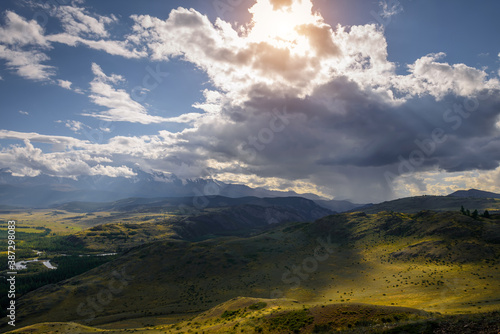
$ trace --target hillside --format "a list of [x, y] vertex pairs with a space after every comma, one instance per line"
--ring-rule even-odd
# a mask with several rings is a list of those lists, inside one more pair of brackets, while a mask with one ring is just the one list
[[116, 328], [112, 326], [91, 327], [72, 322], [66, 323], [57, 322], [32, 325], [9, 333], [45, 333], [49, 332], [73, 334], [78, 333], [106, 333], [111, 334], [137, 332], [154, 334], [159, 333], [196, 333], [200, 331], [204, 333], [226, 333], [230, 332], [253, 333], [330, 333], [334, 332], [365, 333], [457, 333], [466, 334], [487, 333], [496, 334], [500, 329], [498, 312], [482, 313], [473, 315], [445, 316], [409, 308], [360, 304], [326, 304], [309, 307], [299, 304], [296, 300], [251, 298], [238, 297], [221, 304], [203, 313], [192, 316], [185, 320], [172, 324], [153, 324], [155, 319], [150, 317], [150, 324], [146, 327], [137, 327], [133, 329]]
[[235, 198], [220, 196], [193, 196], [189, 197], [133, 198], [128, 198], [112, 202], [68, 202], [64, 204], [53, 206], [53, 209], [79, 213], [112, 211], [119, 212], [175, 212], [186, 213], [199, 212], [205, 209], [215, 208], [232, 207], [240, 205], [253, 205], [265, 207], [275, 206], [297, 210], [315, 210], [325, 214], [332, 213], [332, 211], [316, 204], [314, 201], [299, 197], [271, 197], [261, 198], [252, 196]]
[[[212, 202], [212, 208], [201, 211], [191, 215], [171, 215], [167, 217], [135, 224], [130, 222], [110, 223], [98, 225], [67, 237], [72, 243], [80, 244], [89, 249], [97, 251], [112, 252], [119, 251], [149, 242], [167, 239], [188, 240], [198, 240], [220, 236], [250, 236], [272, 228], [276, 225], [288, 222], [303, 222], [312, 221], [331, 214], [330, 210], [317, 206], [314, 202], [300, 198], [282, 199], [263, 199], [249, 198], [236, 200], [231, 198], [232, 203], [239, 203], [250, 202], [255, 204], [244, 204], [226, 207], [215, 207], [219, 205], [229, 205], [219, 197], [217, 201]], [[159, 208], [155, 206], [145, 207], [141, 205], [140, 212], [158, 212]], [[114, 220], [122, 215], [114, 215]]]
[[351, 211], [362, 211], [366, 213], [376, 213], [386, 211], [390, 211], [406, 213], [415, 213], [422, 210], [445, 211], [459, 211], [462, 206], [472, 211], [476, 209], [481, 213], [485, 210], [489, 210], [489, 212], [500, 212], [500, 199], [491, 198], [473, 197], [439, 196], [427, 196], [422, 196], [403, 198], [371, 205], [356, 208]]
[[[363, 303], [415, 308], [427, 311], [444, 313], [490, 311], [498, 310], [500, 305], [498, 261], [500, 257], [500, 222], [493, 219], [476, 220], [455, 212], [440, 213], [425, 211], [417, 214], [408, 214], [383, 212], [371, 215], [353, 213], [328, 216], [311, 223], [290, 223], [248, 238], [228, 237], [192, 242], [180, 240], [164, 240], [141, 245], [127, 251], [115, 260], [69, 280], [41, 288], [19, 299], [20, 325], [28, 325], [40, 322], [73, 321], [87, 325], [111, 328], [179, 323], [180, 318], [199, 313], [239, 296], [270, 299], [285, 297], [313, 307], [317, 305]], [[122, 286], [121, 290], [110, 293], [111, 287]]]
[[474, 189], [470, 189], [468, 190], [460, 190], [448, 195], [448, 196], [452, 197], [471, 198], [500, 198], [500, 194]]

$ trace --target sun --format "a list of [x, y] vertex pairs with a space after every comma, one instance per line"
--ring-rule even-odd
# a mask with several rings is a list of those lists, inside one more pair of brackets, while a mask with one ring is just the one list
[[250, 29], [247, 37], [250, 42], [260, 43], [265, 42], [277, 48], [284, 48], [288, 49], [293, 53], [304, 54], [310, 51], [310, 44], [308, 38], [303, 33], [299, 33], [299, 27], [317, 23], [320, 18], [312, 13], [312, 4], [310, 0], [295, 0], [288, 6], [283, 6], [279, 8], [275, 8], [270, 0], [261, 0], [248, 10], [253, 16]]

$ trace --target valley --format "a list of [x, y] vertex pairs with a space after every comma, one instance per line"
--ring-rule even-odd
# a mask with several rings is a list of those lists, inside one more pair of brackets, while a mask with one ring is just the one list
[[[74, 255], [114, 252], [118, 254], [91, 265], [87, 271], [23, 294], [18, 300], [20, 326], [32, 326], [31, 332], [43, 332], [49, 329], [69, 333], [77, 328], [82, 332], [125, 332], [129, 330], [151, 333], [219, 332], [282, 333], [290, 323], [300, 323], [299, 333], [338, 330], [385, 331], [410, 323], [452, 323], [469, 320], [459, 317], [481, 317], [487, 323], [497, 320], [500, 306], [500, 225], [499, 216], [473, 218], [455, 211], [423, 211], [412, 213], [385, 211], [369, 214], [362, 211], [338, 214], [325, 212], [312, 201], [295, 199], [239, 199], [236, 205], [232, 199], [214, 198], [211, 206], [185, 215], [164, 204], [129, 206], [118, 211], [71, 212], [57, 208], [53, 210], [35, 210], [19, 216], [19, 225], [44, 234], [37, 242], [26, 238], [25, 246], [43, 250], [56, 264], [63, 249]], [[248, 309], [257, 302], [267, 305], [258, 310]], [[305, 322], [286, 320], [288, 316], [302, 317]], [[351, 315], [343, 320], [337, 313]], [[82, 211], [71, 204], [72, 211]], [[279, 321], [273, 317], [286, 317]]]

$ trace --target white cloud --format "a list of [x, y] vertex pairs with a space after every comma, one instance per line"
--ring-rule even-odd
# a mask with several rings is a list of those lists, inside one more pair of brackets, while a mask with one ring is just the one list
[[0, 44], [0, 58], [6, 60], [6, 64], [8, 68], [15, 71], [20, 76], [27, 79], [41, 81], [49, 80], [55, 73], [55, 67], [41, 63], [51, 59], [45, 54], [35, 50], [26, 51], [10, 49]]
[[[44, 29], [34, 20], [29, 21], [10, 10], [5, 12], [5, 25], [0, 27], [0, 58], [5, 60], [9, 69], [13, 70], [20, 76], [27, 79], [39, 81], [49, 81], [54, 74], [56, 68], [42, 63], [51, 59], [45, 52], [52, 48], [52, 43], [56, 42], [72, 46], [85, 45], [91, 49], [100, 50], [112, 55], [117, 55], [127, 58], [138, 58], [145, 57], [147, 53], [131, 47], [130, 42], [101, 39], [109, 37], [105, 26], [118, 20], [113, 16], [108, 17], [97, 15], [93, 16], [83, 8], [67, 6], [59, 6], [53, 10], [53, 14], [60, 19], [65, 32], [46, 36]], [[78, 94], [83, 92], [78, 89], [74, 89]], [[55, 83], [61, 85], [60, 80]]]
[[170, 122], [183, 123], [191, 122], [198, 118], [200, 114], [193, 113], [171, 118], [150, 115], [145, 107], [132, 99], [130, 95], [125, 90], [112, 87], [117, 84], [125, 80], [122, 76], [114, 74], [108, 76], [104, 73], [99, 65], [92, 63], [92, 71], [95, 77], [90, 84], [90, 89], [92, 93], [90, 97], [93, 103], [108, 109], [98, 113], [85, 113], [84, 116], [89, 116], [101, 119], [107, 121], [114, 121], [138, 123], [145, 124]]
[[92, 63], [91, 68], [93, 75], [94, 73], [95, 79], [93, 80], [108, 82], [110, 82], [114, 84], [117, 84], [125, 81], [124, 77], [120, 75], [114, 74], [109, 75], [111, 76], [107, 76], [99, 65], [95, 63]]
[[72, 82], [67, 80], [63, 80], [59, 79], [60, 80], [57, 80], [58, 85], [63, 88], [70, 90], [72, 90], [71, 85], [72, 87]]
[[89, 128], [88, 126], [79, 121], [72, 120], [62, 121], [60, 120], [55, 122], [60, 123], [62, 123], [68, 128], [72, 131], [76, 133], [80, 133], [81, 130], [85, 128]]
[[69, 177], [75, 178], [82, 175], [105, 175], [111, 177], [131, 177], [136, 175], [130, 167], [122, 166], [104, 166], [97, 162], [96, 159], [85, 153], [77, 151], [65, 152], [44, 153], [41, 149], [35, 148], [29, 140], [25, 138], [24, 142], [25, 146], [14, 146], [9, 149], [1, 149], [0, 154], [1, 166], [8, 168], [14, 175], [21, 176], [35, 176], [41, 173], [52, 176]]
[[[146, 15], [131, 17], [136, 23], [133, 29], [135, 33], [129, 37], [129, 41], [142, 45], [146, 44], [153, 60], [166, 60], [172, 57], [180, 57], [195, 64], [206, 71], [214, 84], [220, 89], [230, 94], [233, 101], [240, 101], [250, 87], [257, 85], [276, 86], [282, 87], [288, 91], [306, 95], [318, 84], [327, 80], [328, 64], [322, 64], [317, 57], [307, 57], [302, 54], [293, 54], [286, 49], [278, 48], [258, 40], [256, 36], [248, 37], [240, 36], [228, 23], [218, 20], [214, 26], [207, 17], [191, 9], [179, 8], [171, 12], [169, 18], [165, 21]], [[318, 23], [319, 32], [324, 26]], [[335, 54], [326, 55], [335, 59]], [[309, 45], [309, 41], [305, 39], [303, 43]]]
[[113, 15], [109, 17], [98, 15], [92, 16], [86, 9], [72, 6], [57, 6], [54, 11], [56, 17], [60, 19], [64, 30], [71, 35], [77, 36], [83, 34], [92, 37], [108, 37], [109, 35], [106, 29], [106, 25], [117, 21], [117, 18]]
[[55, 82], [57, 82], [57, 85], [65, 89], [73, 91], [80, 94], [83, 94], [83, 91], [79, 88], [72, 88], [73, 83], [71, 81], [59, 79]]
[[112, 167], [114, 166], [104, 166], [100, 164], [99, 165], [92, 167], [90, 172], [89, 175], [101, 175], [111, 177], [124, 177], [129, 178], [137, 175], [132, 169], [126, 166]]
[[389, 18], [393, 16], [398, 14], [403, 11], [403, 8], [401, 4], [398, 0], [392, 0], [386, 1], [388, 0], [384, 0], [379, 2], [379, 5], [381, 9], [380, 15], [384, 18]]
[[72, 46], [76, 46], [82, 44], [92, 49], [100, 50], [112, 55], [118, 55], [127, 58], [137, 58], [146, 57], [146, 53], [132, 48], [127, 41], [120, 41], [104, 39], [109, 37], [109, 34], [105, 27], [111, 23], [115, 23], [119, 20], [113, 15], [109, 16], [103, 16], [91, 13], [84, 8], [72, 6], [58, 6], [54, 11], [54, 15], [61, 20], [65, 32], [46, 36], [47, 41], [60, 43]]
[[475, 94], [483, 89], [499, 89], [500, 83], [496, 78], [487, 79], [488, 75], [485, 71], [481, 70], [461, 64], [454, 64], [452, 65], [438, 61], [446, 56], [445, 52], [437, 54], [430, 54], [419, 59], [413, 64], [408, 66], [412, 75], [398, 77], [398, 80], [394, 81], [397, 87], [411, 94], [430, 94], [441, 100], [445, 95], [452, 93], [461, 96], [469, 96]]
[[0, 139], [22, 140], [22, 141], [26, 140], [34, 142], [49, 144], [69, 150], [75, 148], [82, 148], [87, 147], [90, 143], [87, 141], [83, 141], [70, 137], [58, 136], [44, 135], [32, 132], [30, 133], [13, 131], [5, 130], [0, 130]]
[[29, 113], [25, 111], [19, 110], [18, 112], [23, 115], [29, 115]]
[[[54, 74], [55, 67], [42, 64], [42, 63], [51, 59], [45, 53], [40, 50], [45, 49], [50, 49], [50, 43], [45, 39], [44, 30], [35, 20], [28, 21], [22, 17], [11, 11], [5, 11], [5, 26], [0, 27], [0, 59], [4, 59], [8, 68], [15, 71], [21, 77], [32, 80], [41, 81], [49, 80]], [[26, 46], [31, 46], [30, 50], [22, 50]]]
[[139, 58], [144, 57], [148, 54], [143, 51], [139, 51], [131, 47], [129, 43], [125, 41], [105, 40], [93, 40], [85, 39], [81, 37], [72, 35], [67, 33], [62, 33], [58, 34], [48, 35], [46, 39], [51, 42], [55, 42], [72, 46], [76, 46], [82, 44], [92, 49], [103, 51], [111, 55], [116, 55], [121, 56], [127, 58]]
[[29, 22], [22, 17], [11, 11], [5, 11], [5, 20], [6, 24], [4, 27], [0, 27], [0, 43], [18, 46], [31, 45], [36, 45], [48, 48], [49, 45], [45, 39], [43, 28], [34, 20], [29, 21]]
[[[363, 88], [376, 93], [383, 99], [397, 103], [405, 102], [400, 98], [428, 94], [441, 98], [451, 92], [464, 97], [482, 89], [497, 89], [500, 85], [497, 79], [489, 79], [484, 71], [461, 64], [450, 65], [438, 61], [445, 55], [441, 53], [424, 56], [410, 66], [410, 74], [403, 76], [395, 74], [395, 65], [387, 60], [387, 44], [383, 29], [373, 24], [345, 28], [340, 26], [335, 30], [325, 24], [321, 17], [316, 14], [302, 19], [306, 24], [297, 28], [300, 33], [298, 40], [288, 45], [283, 41], [276, 43], [261, 31], [269, 30], [266, 21], [256, 21], [242, 33], [235, 30], [229, 23], [219, 20], [213, 25], [207, 17], [192, 9], [179, 8], [172, 11], [166, 20], [144, 15], [130, 17], [135, 21], [134, 32], [127, 40], [138, 45], [147, 45], [151, 58], [155, 60], [167, 60], [173, 57], [180, 57], [205, 70], [216, 87], [235, 104], [240, 104], [248, 99], [248, 92], [256, 86], [265, 87], [274, 91], [277, 96], [289, 95], [303, 97], [309, 95], [317, 88], [337, 77], [345, 76]], [[386, 9], [386, 15], [394, 15], [401, 10], [399, 2], [381, 2], [381, 6]], [[260, 7], [273, 7], [267, 0], [260, 0], [250, 10], [255, 15], [260, 12]], [[305, 55], [296, 44], [305, 43], [310, 46]], [[302, 1], [299, 5], [311, 11], [312, 5], [309, 1]], [[330, 51], [326, 52], [320, 48], [328, 44]], [[265, 23], [261, 30], [258, 22]]]
[[[28, 21], [22, 17], [11, 11], [5, 11], [5, 25], [0, 28], [0, 58], [6, 61], [7, 68], [15, 71], [18, 75], [27, 79], [41, 81], [49, 80], [54, 74], [55, 67], [41, 64], [50, 59], [41, 49], [50, 49], [50, 45], [45, 38], [43, 28], [34, 20]], [[31, 50], [22, 50], [26, 46], [31, 46]]]

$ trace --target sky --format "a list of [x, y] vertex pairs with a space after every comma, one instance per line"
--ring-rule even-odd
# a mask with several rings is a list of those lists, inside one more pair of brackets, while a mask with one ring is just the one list
[[276, 190], [287, 190], [364, 203], [425, 194], [441, 195], [468, 188], [500, 192], [500, 22], [496, 16], [500, 11], [500, 1], [492, 1], [421, 0], [182, 0], [176, 1], [78, 0], [22, 1], [5, 0], [0, 7], [0, 168], [20, 177], [44, 175], [75, 179], [87, 175], [133, 178], [138, 170], [171, 174], [184, 179], [206, 178]]

